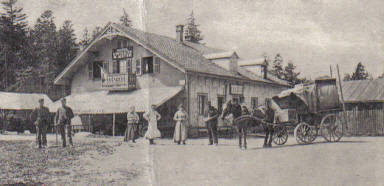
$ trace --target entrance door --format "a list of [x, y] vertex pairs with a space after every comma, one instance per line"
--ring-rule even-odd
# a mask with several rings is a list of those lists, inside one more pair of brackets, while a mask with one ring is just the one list
[[225, 101], [224, 96], [218, 96], [217, 99], [217, 106], [219, 113], [222, 113], [223, 109], [224, 101], [224, 99]]

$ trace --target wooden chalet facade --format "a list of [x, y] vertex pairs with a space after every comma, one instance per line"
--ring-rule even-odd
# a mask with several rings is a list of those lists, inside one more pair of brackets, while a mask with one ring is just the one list
[[[55, 80], [55, 84], [71, 86], [71, 95], [67, 96], [68, 105], [72, 107], [74, 111], [82, 116], [83, 123], [88, 124], [91, 131], [95, 131], [96, 126], [101, 126], [102, 130], [112, 129], [112, 134], [121, 134], [125, 126], [125, 113], [129, 111], [129, 106], [134, 105], [137, 111], [142, 113], [148, 110], [151, 104], [155, 104], [163, 117], [159, 124], [159, 128], [166, 128], [171, 130], [174, 125], [172, 118], [179, 104], [183, 104], [189, 114], [190, 123], [192, 127], [204, 126], [202, 119], [204, 113], [207, 108], [207, 102], [211, 101], [213, 106], [221, 110], [227, 100], [234, 98], [251, 108], [264, 103], [264, 99], [272, 96], [289, 87], [288, 84], [263, 78], [245, 69], [238, 68], [237, 62], [239, 58], [235, 52], [230, 52], [212, 48], [184, 40], [182, 26], [178, 25], [176, 31], [176, 39], [145, 32], [113, 23], [109, 23], [90, 45], [81, 52], [65, 69]], [[50, 106], [53, 111], [60, 105], [58, 101]]]

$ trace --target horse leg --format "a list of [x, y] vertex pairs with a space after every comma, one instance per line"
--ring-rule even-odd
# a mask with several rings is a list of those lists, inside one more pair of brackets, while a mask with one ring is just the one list
[[247, 139], [246, 141], [247, 135], [247, 128], [245, 127], [242, 129], [244, 141], [244, 148], [247, 149]]
[[242, 136], [241, 129], [239, 127], [235, 127], [238, 129], [236, 129], [238, 134], [239, 142], [239, 146], [241, 149], [242, 145]]

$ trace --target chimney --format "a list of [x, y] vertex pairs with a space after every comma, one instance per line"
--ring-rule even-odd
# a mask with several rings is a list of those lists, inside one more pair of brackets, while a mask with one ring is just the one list
[[176, 25], [176, 40], [178, 43], [182, 43], [184, 38], [183, 34], [184, 32], [183, 27], [184, 29], [184, 25]]
[[266, 58], [264, 59], [263, 68], [263, 75], [264, 77], [262, 78], [267, 79], [268, 77], [267, 78], [268, 70], [268, 62]]

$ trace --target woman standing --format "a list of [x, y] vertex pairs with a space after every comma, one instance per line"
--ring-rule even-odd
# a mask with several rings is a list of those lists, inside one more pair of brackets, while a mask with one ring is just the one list
[[148, 122], [148, 129], [145, 134], [145, 138], [149, 140], [149, 142], [151, 145], [155, 144], [154, 141], [155, 138], [160, 138], [161, 136], [161, 134], [157, 127], [157, 121], [161, 119], [161, 115], [156, 111], [156, 106], [154, 105], [152, 105], [150, 111], [146, 112], [143, 116]]
[[131, 139], [134, 144], [137, 137], [137, 133], [139, 118], [138, 114], [135, 112], [135, 108], [133, 105], [131, 108], [130, 106], [130, 111], [131, 112], [127, 113], [127, 129], [126, 129], [124, 141], [128, 142]]
[[176, 124], [173, 138], [175, 143], [180, 144], [181, 142], [185, 145], [186, 144], [185, 142], [187, 138], [187, 122], [188, 116], [184, 109], [183, 109], [182, 105], [180, 105], [178, 106], [178, 110], [175, 114], [173, 119], [176, 121]]

